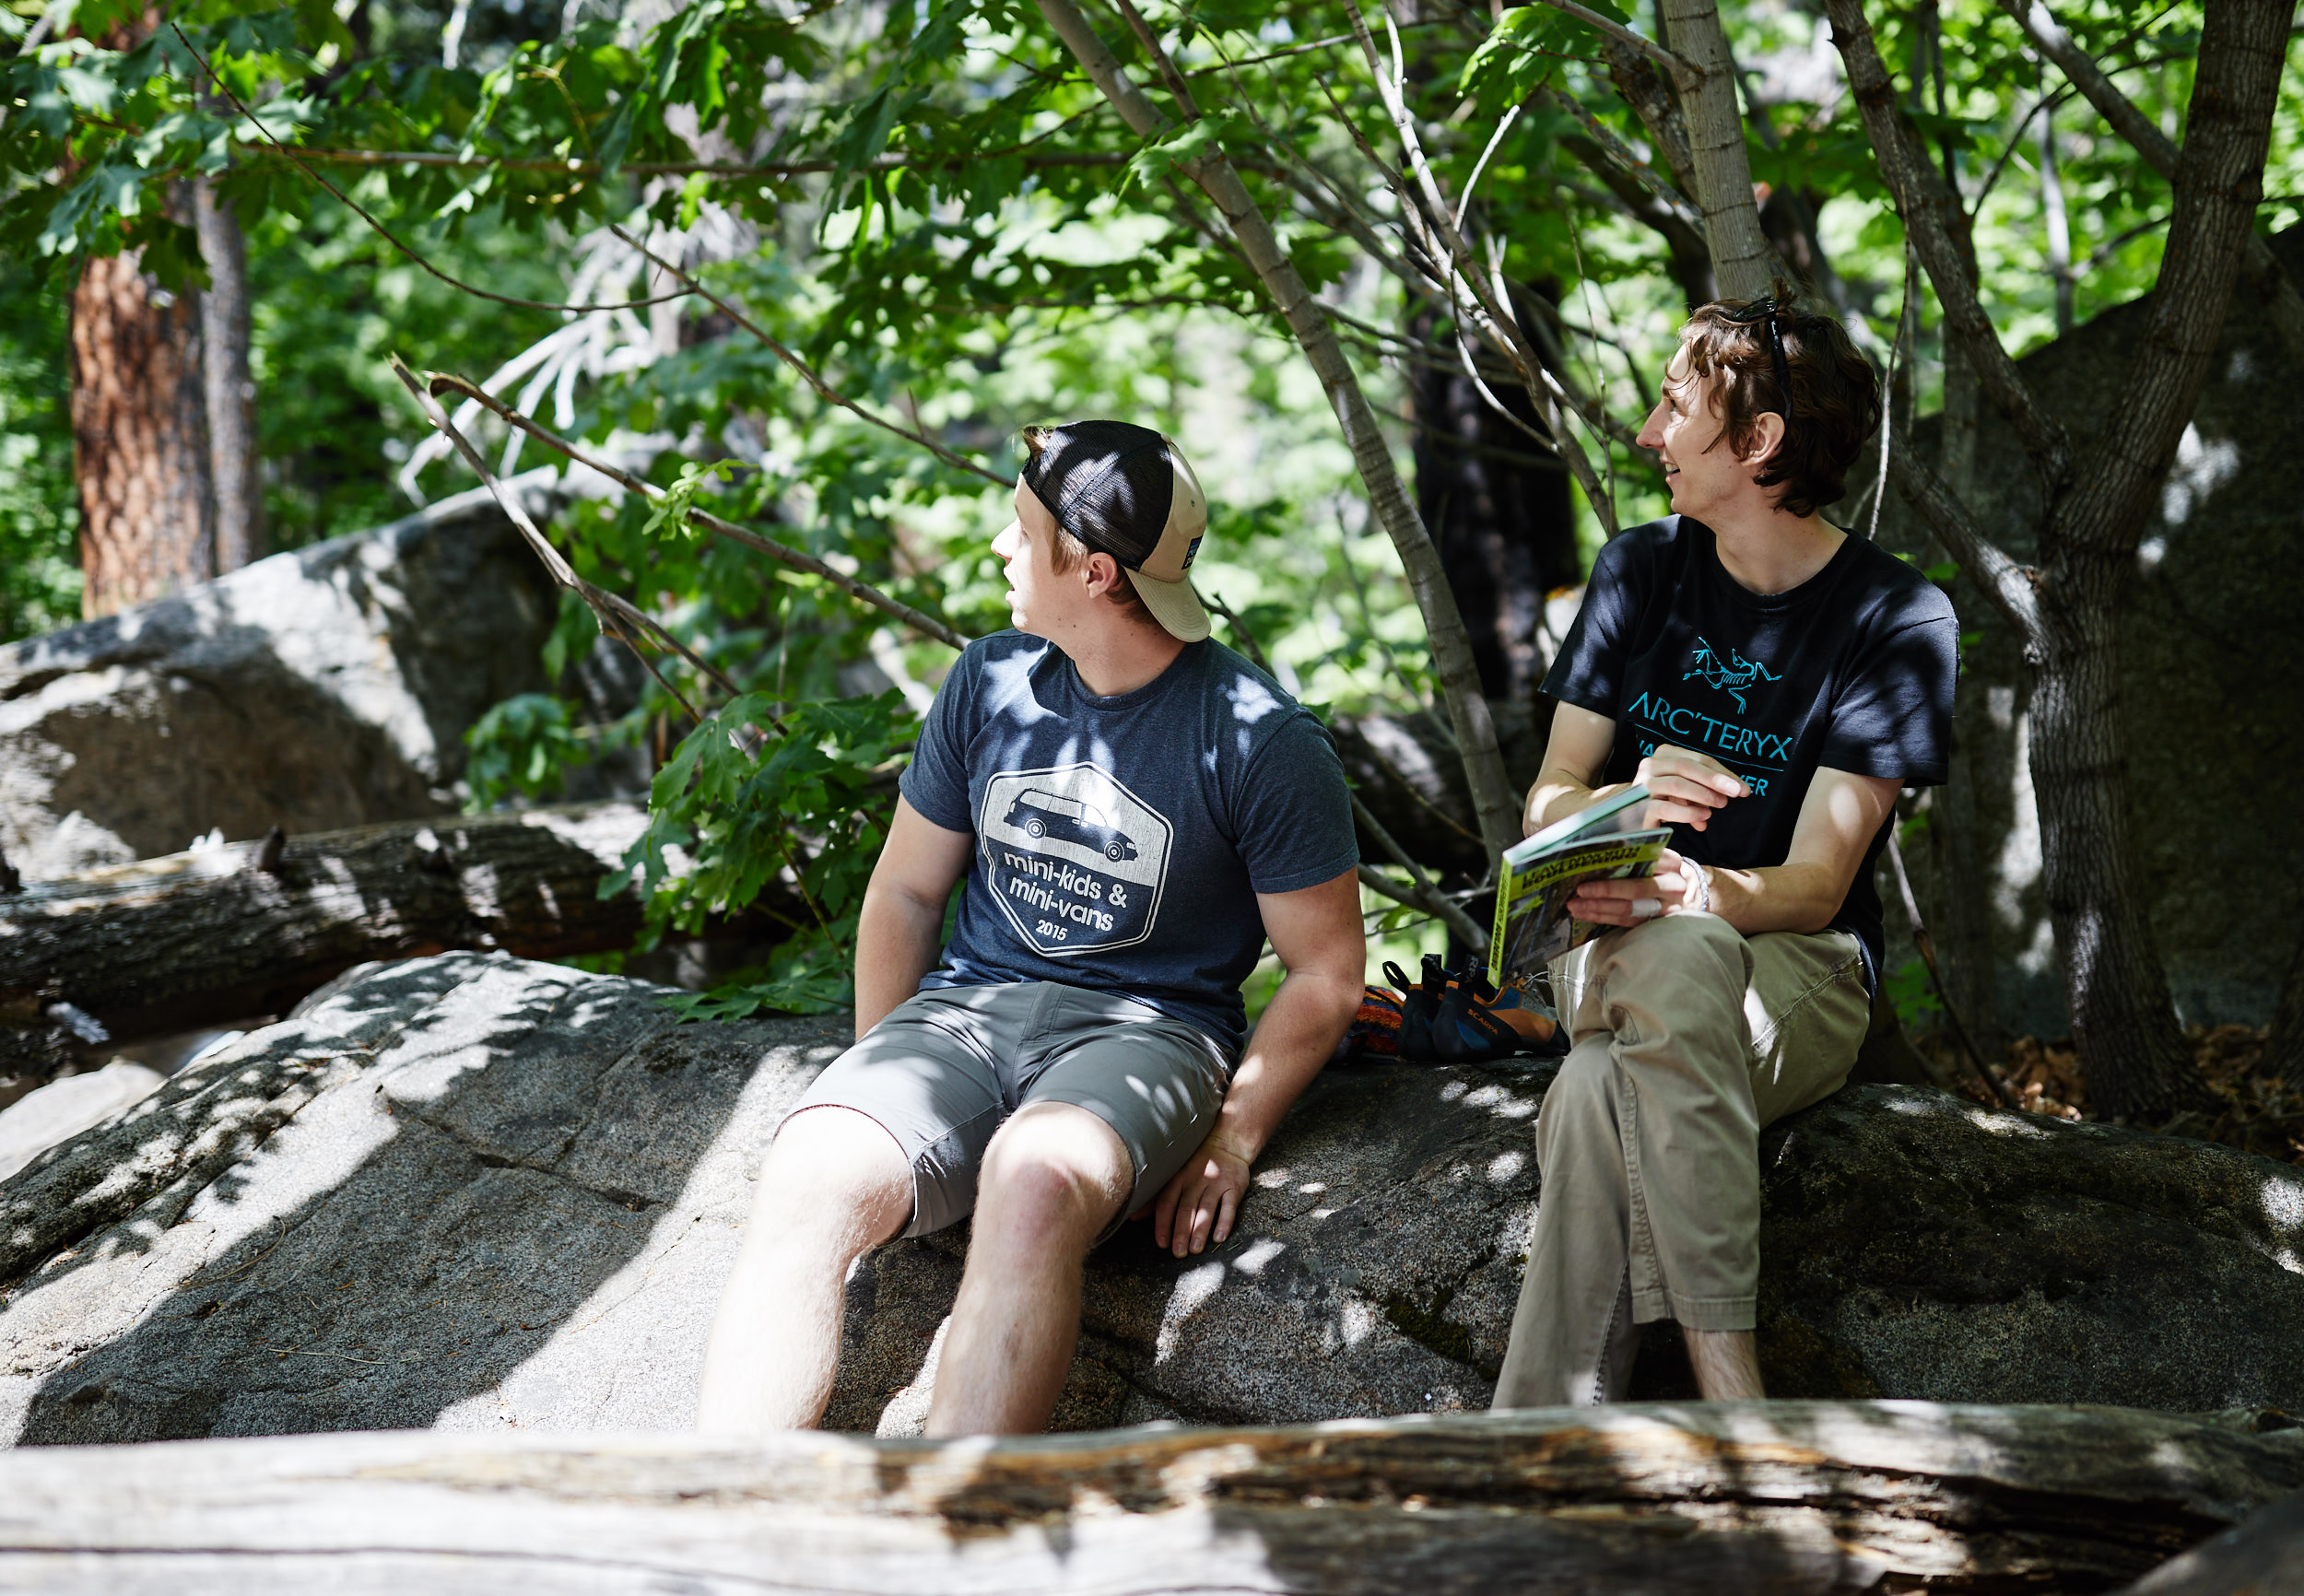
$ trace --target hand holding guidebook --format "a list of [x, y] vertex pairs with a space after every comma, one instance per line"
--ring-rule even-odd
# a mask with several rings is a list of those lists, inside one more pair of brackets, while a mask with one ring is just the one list
[[1673, 834], [1670, 827], [1638, 829], [1650, 793], [1645, 786], [1635, 786], [1540, 830], [1503, 853], [1487, 971], [1489, 980], [1499, 986], [1513, 976], [1526, 977], [1605, 928], [1570, 918], [1566, 904], [1579, 884], [1595, 878], [1628, 879], [1652, 875]]

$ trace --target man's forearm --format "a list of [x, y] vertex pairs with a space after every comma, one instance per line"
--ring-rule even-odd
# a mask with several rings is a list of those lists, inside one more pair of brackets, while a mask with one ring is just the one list
[[1846, 897], [1846, 888], [1828, 866], [1808, 863], [1793, 863], [1779, 866], [1745, 870], [1703, 865], [1712, 911], [1746, 936], [1778, 931], [1814, 933], [1826, 928]]
[[1251, 1164], [1259, 1156], [1294, 1101], [1324, 1066], [1358, 1011], [1364, 988], [1341, 977], [1303, 970], [1287, 974], [1261, 1017], [1228, 1090], [1211, 1138]]
[[1619, 781], [1593, 789], [1556, 769], [1546, 769], [1532, 787], [1523, 816], [1523, 835], [1529, 835], [1627, 790], [1632, 783]]
[[855, 972], [855, 1035], [860, 1039], [898, 1005], [915, 995], [924, 976], [934, 968], [943, 920], [943, 906], [923, 904], [901, 890], [875, 884], [867, 888], [858, 922]]

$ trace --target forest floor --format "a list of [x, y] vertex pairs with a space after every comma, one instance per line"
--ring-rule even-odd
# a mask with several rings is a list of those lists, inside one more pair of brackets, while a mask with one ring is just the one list
[[[2210, 1109], [2185, 1110], [2163, 1121], [2138, 1124], [2137, 1128], [2211, 1141], [2286, 1163], [2304, 1165], [2304, 1092], [2275, 1074], [2259, 1072], [2268, 1037], [2268, 1027], [2227, 1025], [2191, 1027], [2186, 1033], [2200, 1071], [2216, 1102]], [[2027, 1036], [2013, 1040], [2004, 1059], [1991, 1064], [1992, 1074], [2025, 1110], [2076, 1121], [2100, 1119], [2090, 1106], [2086, 1079], [2070, 1038], [2048, 1039]], [[1940, 1067], [1960, 1083], [1959, 1089], [1980, 1102], [1992, 1103], [1949, 1039], [1940, 1032], [1918, 1041]]]

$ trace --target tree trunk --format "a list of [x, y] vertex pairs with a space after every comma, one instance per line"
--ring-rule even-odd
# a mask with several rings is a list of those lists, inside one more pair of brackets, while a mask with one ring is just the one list
[[253, 405], [255, 389], [250, 370], [251, 321], [244, 235], [231, 206], [218, 202], [213, 184], [204, 178], [194, 183], [194, 202], [200, 251], [212, 280], [200, 298], [205, 404], [211, 461], [217, 575], [241, 568], [265, 555], [260, 456]]
[[1359, 1421], [1321, 1426], [1120, 1430], [1070, 1436], [916, 1441], [789, 1433], [742, 1444], [688, 1436], [570, 1437], [392, 1432], [18, 1450], [0, 1458], [0, 1583], [62, 1593], [164, 1590], [188, 1596], [253, 1596], [275, 1590], [635, 1593], [661, 1590], [920, 1592], [1291, 1593], [1702, 1591], [1776, 1596], [1875, 1590], [2107, 1589], [2229, 1527], [2304, 1482], [2304, 1450], [2292, 1432], [2256, 1435], [2241, 1422], [2118, 1410], [1746, 1402]]
[[2149, 921], [2146, 894], [2137, 869], [2128, 799], [2125, 734], [2118, 702], [2118, 619], [2114, 600], [2122, 571], [2111, 558], [2079, 559], [2075, 550], [2052, 565], [2040, 582], [2044, 642], [2035, 664], [2031, 702], [2030, 765], [2042, 823], [2043, 875], [2076, 1048], [2085, 1062], [2092, 1106], [2108, 1118], [2154, 1116], [2208, 1102], [2181, 1033]]
[[1748, 299], [1769, 292], [1777, 263], [1761, 226], [1754, 194], [1731, 53], [1714, 0], [1664, 0], [1663, 10], [1673, 49], [1696, 70], [1678, 85], [1688, 135], [1690, 161], [1697, 190], [1691, 196], [1705, 217], [1715, 276], [1723, 297]]
[[86, 617], [95, 618], [210, 579], [217, 574], [199, 295], [163, 290], [140, 270], [137, 254], [89, 259], [71, 295], [72, 404]]
[[[287, 1009], [352, 964], [472, 947], [547, 959], [629, 947], [642, 926], [641, 904], [629, 893], [601, 900], [598, 888], [647, 823], [643, 805], [609, 804], [367, 827], [264, 843], [236, 843], [26, 886], [0, 900], [0, 1074], [53, 1074], [73, 1040], [49, 1010], [65, 1003], [100, 1023], [114, 1044]], [[804, 911], [772, 886], [758, 912]]]
[[[1546, 593], [1581, 579], [1569, 475], [1557, 460], [1540, 459], [1534, 440], [1491, 410], [1464, 372], [1413, 368], [1409, 394], [1417, 424], [1413, 449], [1418, 512], [1430, 532], [1465, 626], [1483, 693], [1493, 701], [1530, 703], [1549, 662], [1540, 656], [1537, 637]], [[1524, 425], [1542, 432], [1542, 424], [1520, 383], [1490, 383], [1490, 389]]]

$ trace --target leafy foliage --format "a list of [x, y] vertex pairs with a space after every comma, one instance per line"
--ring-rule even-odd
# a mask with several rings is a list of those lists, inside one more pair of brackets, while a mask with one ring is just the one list
[[[66, 34], [0, 61], [0, 248], [9, 273], [0, 336], [0, 625], [23, 630], [69, 612], [61, 288], [87, 254], [134, 247], [164, 281], [194, 283], [203, 270], [166, 194], [186, 174], [209, 175], [249, 226], [270, 514], [278, 544], [383, 519], [400, 503], [387, 473], [420, 439], [381, 357], [484, 377], [550, 338], [595, 334], [601, 350], [523, 399], [566, 434], [644, 460], [666, 501], [582, 503], [554, 528], [582, 575], [635, 598], [737, 687], [732, 700], [669, 655], [654, 659], [703, 720], [655, 687], [628, 724], [585, 727], [558, 697], [503, 704], [472, 733], [475, 802], [540, 795], [610, 740], [644, 735], [660, 753], [651, 833], [631, 863], [658, 934], [698, 927], [782, 877], [805, 889], [806, 926], [774, 966], [707, 1000], [701, 1013], [838, 1000], [862, 875], [877, 846], [911, 710], [950, 660], [821, 583], [690, 529], [686, 506], [767, 528], [971, 633], [1005, 624], [998, 567], [984, 545], [1009, 514], [1000, 491], [829, 403], [758, 340], [692, 303], [569, 316], [473, 299], [411, 262], [274, 146], [280, 140], [447, 276], [523, 299], [659, 294], [662, 279], [596, 272], [608, 221], [654, 232], [850, 400], [1005, 474], [1019, 423], [1084, 414], [1133, 416], [1179, 437], [1214, 492], [1215, 527], [1195, 578], [1245, 614], [1291, 691], [1349, 710], [1416, 706], [1431, 690], [1423, 630], [1314, 382], [1219, 224], [1175, 177], [1178, 161], [1224, 149], [1339, 325], [1382, 413], [1397, 418], [1413, 372], [1456, 362], [1451, 309], [1401, 278], [1395, 196], [1369, 152], [1397, 149], [1341, 5], [1150, 6], [1148, 16], [1202, 113], [1192, 120], [1129, 32], [1106, 29], [1129, 73], [1173, 108], [1175, 130], [1150, 145], [1125, 131], [1030, 7], [1007, 0], [787, 7], [725, 0], [608, 17], [602, 0], [473, 0], [461, 65], [444, 65], [436, 0], [195, 0], [146, 35], [143, 6], [86, 0]], [[1448, 194], [1483, 174], [1464, 212], [1503, 276], [1555, 309], [1569, 370], [1618, 417], [1644, 411], [1685, 308], [1664, 236], [1643, 222], [1566, 105], [1652, 158], [1587, 25], [1547, 6], [1437, 13], [1401, 29], [1411, 108]], [[1988, 306], [2019, 349], [2054, 334], [2035, 103], [2049, 93], [2083, 316], [2151, 287], [2168, 185], [2040, 68], [1991, 0], [1877, 14], [1914, 118], [1970, 202]], [[1879, 348], [1900, 308], [1903, 241], [1814, 15], [1799, 6], [1730, 6], [1725, 20], [1748, 79], [1754, 175], [1808, 202], [1851, 321]], [[2196, 0], [2145, 18], [2113, 0], [2075, 0], [2057, 11], [2155, 119], [2179, 125], [2198, 41]], [[1621, 440], [1583, 435], [1625, 522], [1662, 511], [1662, 482]], [[2304, 194], [2304, 117], [2292, 96], [2277, 124], [2267, 193]], [[547, 651], [556, 676], [590, 647], [590, 617], [571, 606]], [[1917, 351], [1924, 397], [1940, 370], [1939, 318], [1927, 313]], [[466, 488], [461, 465], [414, 473], [426, 493]], [[2304, 216], [2294, 200], [2266, 206], [2268, 227]]]

